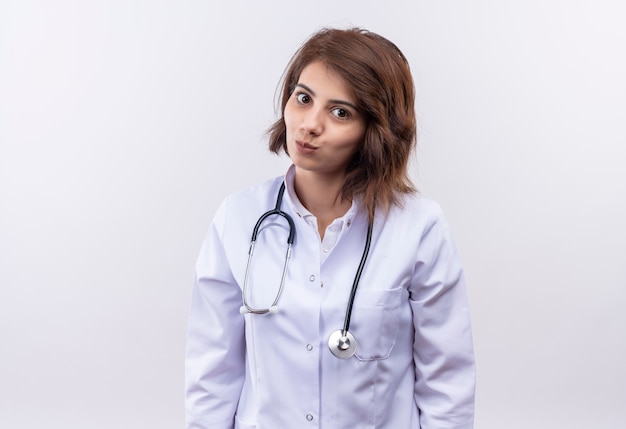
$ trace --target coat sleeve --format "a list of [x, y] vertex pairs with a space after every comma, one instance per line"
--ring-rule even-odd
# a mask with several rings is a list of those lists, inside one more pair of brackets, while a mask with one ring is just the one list
[[217, 211], [215, 218], [203, 243], [197, 263], [192, 292], [188, 325], [185, 370], [186, 429], [232, 429], [234, 425], [234, 418], [244, 379], [245, 367], [244, 318], [239, 312], [241, 301], [241, 291], [234, 278], [224, 249], [223, 240], [227, 203], [227, 199]]
[[467, 301], [465, 281], [459, 257], [447, 224], [438, 205], [434, 203], [433, 213], [422, 235], [417, 252], [417, 258], [410, 291], [410, 303], [412, 308], [415, 332], [414, 343], [414, 360], [416, 371], [415, 400], [420, 411], [421, 429], [469, 429], [473, 427], [475, 383], [475, 369], [469, 310]]

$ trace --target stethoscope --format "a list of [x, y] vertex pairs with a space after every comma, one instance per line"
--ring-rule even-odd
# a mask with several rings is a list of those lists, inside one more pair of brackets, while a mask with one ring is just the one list
[[[295, 230], [294, 222], [290, 215], [280, 209], [286, 184], [282, 183], [277, 198], [275, 208], [264, 213], [255, 224], [252, 234], [245, 274], [242, 295], [243, 304], [239, 311], [243, 314], [265, 314], [278, 312], [277, 303], [283, 291], [288, 261], [291, 254], [291, 248], [294, 240]], [[269, 308], [256, 308], [251, 306], [247, 300], [248, 279], [252, 257], [259, 230], [263, 222], [269, 217], [275, 215], [282, 216], [289, 224], [289, 234], [287, 240], [287, 249], [283, 266], [280, 285], [274, 301]], [[373, 224], [369, 221], [365, 246], [352, 286], [342, 328], [332, 333], [329, 338], [328, 345], [332, 354], [338, 358], [345, 359], [353, 356], [357, 347], [357, 342], [353, 335], [349, 332], [350, 322], [353, 306], [360, 278], [366, 262], [371, 244], [372, 230]]]

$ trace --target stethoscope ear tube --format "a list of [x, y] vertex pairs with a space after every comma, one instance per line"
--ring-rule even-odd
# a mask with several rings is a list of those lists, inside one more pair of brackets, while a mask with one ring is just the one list
[[255, 243], [260, 229], [261, 225], [266, 218], [273, 215], [277, 215], [281, 216], [286, 219], [289, 224], [289, 234], [287, 240], [288, 245], [292, 245], [294, 240], [295, 234], [295, 226], [292, 218], [286, 213], [280, 209], [285, 189], [285, 185], [283, 181], [280, 187], [276, 203], [275, 208], [264, 213], [257, 221], [253, 230], [251, 238], [251, 247]]
[[[257, 314], [278, 313], [277, 303], [282, 293], [286, 276], [287, 265], [291, 255], [291, 249], [295, 235], [295, 228], [293, 220], [288, 214], [280, 210], [285, 187], [284, 182], [280, 188], [275, 208], [263, 214], [257, 221], [253, 230], [247, 259], [242, 296], [242, 300], [243, 304], [240, 309], [241, 314]], [[280, 284], [278, 291], [273, 302], [269, 308], [255, 308], [248, 304], [247, 298], [248, 282], [251, 262], [254, 251], [257, 238], [261, 225], [265, 219], [273, 215], [278, 215], [283, 217], [289, 222], [289, 234], [287, 240], [287, 246]]]

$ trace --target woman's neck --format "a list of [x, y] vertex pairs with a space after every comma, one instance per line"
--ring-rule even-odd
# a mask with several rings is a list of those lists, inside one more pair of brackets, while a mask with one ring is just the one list
[[323, 238], [326, 228], [336, 219], [342, 216], [348, 211], [351, 206], [351, 201], [345, 200], [341, 197], [341, 192], [345, 179], [345, 175], [336, 175], [330, 176], [296, 169], [294, 184], [295, 191], [300, 201], [306, 209], [310, 211], [317, 219], [320, 237]]

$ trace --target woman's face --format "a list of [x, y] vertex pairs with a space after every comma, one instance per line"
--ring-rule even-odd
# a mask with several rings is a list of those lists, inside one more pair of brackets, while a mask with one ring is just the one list
[[286, 127], [287, 150], [292, 161], [298, 169], [334, 176], [343, 176], [350, 161], [363, 142], [366, 130], [366, 121], [356, 108], [356, 101], [352, 95], [348, 85], [339, 75], [321, 62], [313, 62], [304, 68], [284, 110], [284, 119]]

